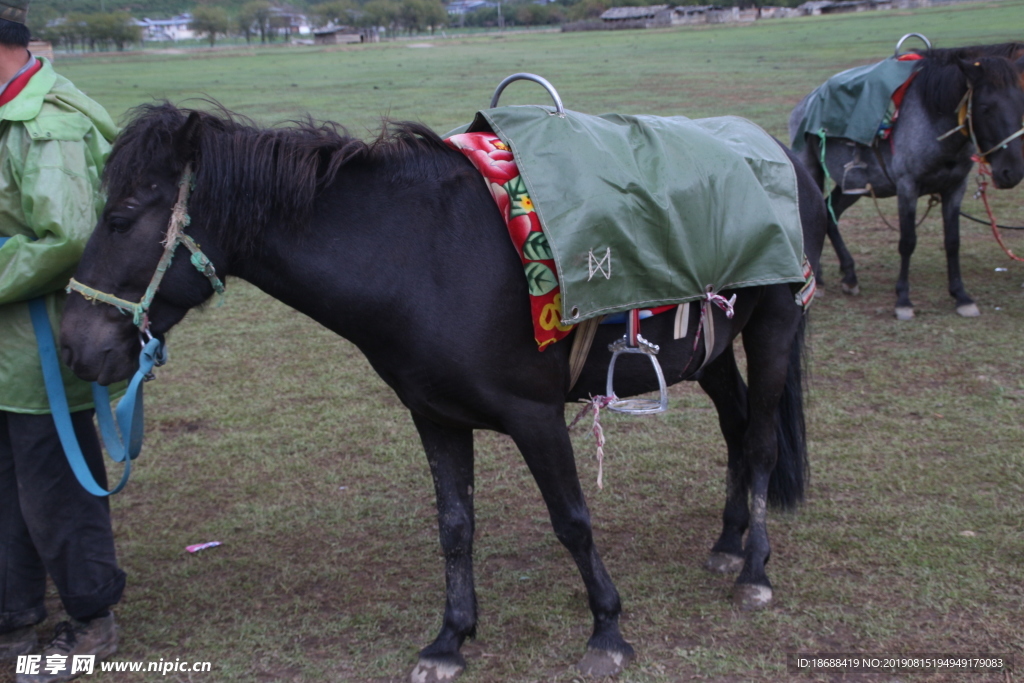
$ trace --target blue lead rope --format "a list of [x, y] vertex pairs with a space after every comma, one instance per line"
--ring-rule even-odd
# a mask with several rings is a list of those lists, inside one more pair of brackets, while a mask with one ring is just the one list
[[[125, 463], [120, 482], [109, 492], [97, 483], [86, 463], [74, 431], [53, 335], [43, 297], [38, 297], [28, 302], [31, 320], [36, 336], [47, 394], [59, 438], [70, 466], [82, 486], [93, 495], [106, 496], [119, 492], [126, 484], [130, 474], [131, 462], [141, 451], [144, 431], [143, 382], [154, 366], [163, 365], [166, 360], [166, 347], [159, 339], [154, 338], [144, 345], [140, 358], [139, 368], [116, 409], [116, 420], [111, 410], [108, 388], [92, 383], [93, 400], [103, 442], [112, 460]], [[9, 238], [0, 237], [0, 246]]]

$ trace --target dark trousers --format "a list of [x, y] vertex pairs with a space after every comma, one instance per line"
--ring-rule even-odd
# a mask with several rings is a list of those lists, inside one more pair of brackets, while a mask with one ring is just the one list
[[[81, 486], [67, 461], [51, 415], [31, 415], [0, 411], [0, 633], [38, 623], [46, 617], [44, 598], [47, 573], [51, 577], [59, 593], [66, 612], [75, 619], [89, 618], [119, 601], [124, 588], [126, 575], [117, 565], [107, 498], [93, 496]], [[93, 422], [93, 410], [72, 414], [72, 421], [85, 458], [97, 482], [106, 488], [107, 483], [102, 453]]]

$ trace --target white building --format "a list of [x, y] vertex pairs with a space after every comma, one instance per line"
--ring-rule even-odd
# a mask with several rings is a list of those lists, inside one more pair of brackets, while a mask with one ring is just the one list
[[136, 24], [143, 29], [143, 41], [169, 41], [188, 40], [196, 37], [190, 26], [193, 16], [189, 13], [185, 13], [169, 19], [161, 20], [155, 20], [147, 18], [140, 20], [136, 20]]

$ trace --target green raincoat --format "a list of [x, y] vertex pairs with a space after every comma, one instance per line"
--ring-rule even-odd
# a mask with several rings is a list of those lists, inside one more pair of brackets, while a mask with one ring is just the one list
[[[76, 267], [103, 205], [99, 176], [118, 129], [106, 111], [58, 73], [44, 58], [42, 67], [13, 100], [0, 107], [0, 236], [9, 238], [0, 249], [0, 410], [41, 415], [50, 411], [27, 300], [44, 295], [54, 333], [59, 336], [59, 320], [66, 295], [63, 291]], [[68, 368], [61, 367], [71, 412], [93, 407], [89, 384], [75, 378]]]

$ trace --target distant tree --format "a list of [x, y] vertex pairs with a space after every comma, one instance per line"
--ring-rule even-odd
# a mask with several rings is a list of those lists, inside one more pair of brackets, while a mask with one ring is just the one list
[[49, 35], [50, 29], [48, 26], [51, 22], [58, 19], [59, 13], [53, 8], [46, 5], [33, 6], [28, 14], [26, 24], [30, 30], [33, 38], [55, 42]]
[[401, 8], [397, 3], [390, 0], [371, 0], [363, 6], [363, 15], [360, 22], [366, 26], [384, 26], [393, 37], [400, 27]]
[[514, 15], [516, 23], [523, 25], [528, 25], [537, 26], [551, 24], [558, 24], [563, 23], [565, 19], [564, 8], [556, 4], [549, 4], [541, 5], [531, 2], [527, 2], [515, 5]]
[[276, 12], [272, 12], [268, 22], [269, 28], [268, 33], [268, 37], [272, 40], [274, 36], [279, 35], [284, 36], [286, 41], [290, 30], [290, 18], [283, 14]]
[[193, 18], [189, 25], [192, 30], [201, 35], [206, 35], [211, 47], [213, 47], [218, 33], [227, 33], [230, 25], [230, 20], [225, 10], [220, 7], [206, 6], [197, 6], [193, 12]]
[[251, 40], [254, 33], [255, 25], [255, 15], [246, 12], [243, 7], [235, 16], [236, 27], [245, 38], [247, 44], [251, 44]]
[[118, 51], [123, 51], [128, 44], [140, 42], [142, 35], [142, 29], [134, 23], [132, 16], [125, 12], [111, 12], [85, 15], [86, 31], [94, 47], [98, 44], [105, 46], [113, 44]]
[[399, 11], [399, 20], [401, 27], [405, 29], [409, 35], [420, 32], [426, 25], [425, 18], [428, 10], [426, 0], [402, 0]]
[[568, 19], [573, 21], [598, 18], [603, 13], [610, 7], [614, 5], [619, 6], [624, 6], [630, 3], [618, 1], [612, 2], [609, 0], [583, 0], [571, 6], [566, 13]]
[[73, 52], [77, 44], [81, 44], [83, 52], [89, 43], [87, 24], [88, 15], [77, 13], [71, 13], [62, 18], [58, 18], [52, 26], [48, 27], [45, 33], [39, 36], [57, 45], [61, 45]]
[[341, 25], [351, 25], [358, 11], [356, 5], [349, 0], [332, 0], [312, 7], [309, 15], [315, 26], [319, 27], [330, 24]]
[[254, 25], [257, 31], [260, 35], [261, 43], [266, 43], [270, 32], [270, 20], [273, 15], [272, 6], [267, 0], [252, 0], [241, 7], [239, 12], [238, 19], [239, 24], [245, 22], [251, 29]]
[[429, 28], [432, 35], [434, 34], [436, 29], [447, 25], [449, 20], [449, 16], [445, 7], [441, 4], [440, 0], [424, 0], [425, 5], [423, 19], [424, 24]]

